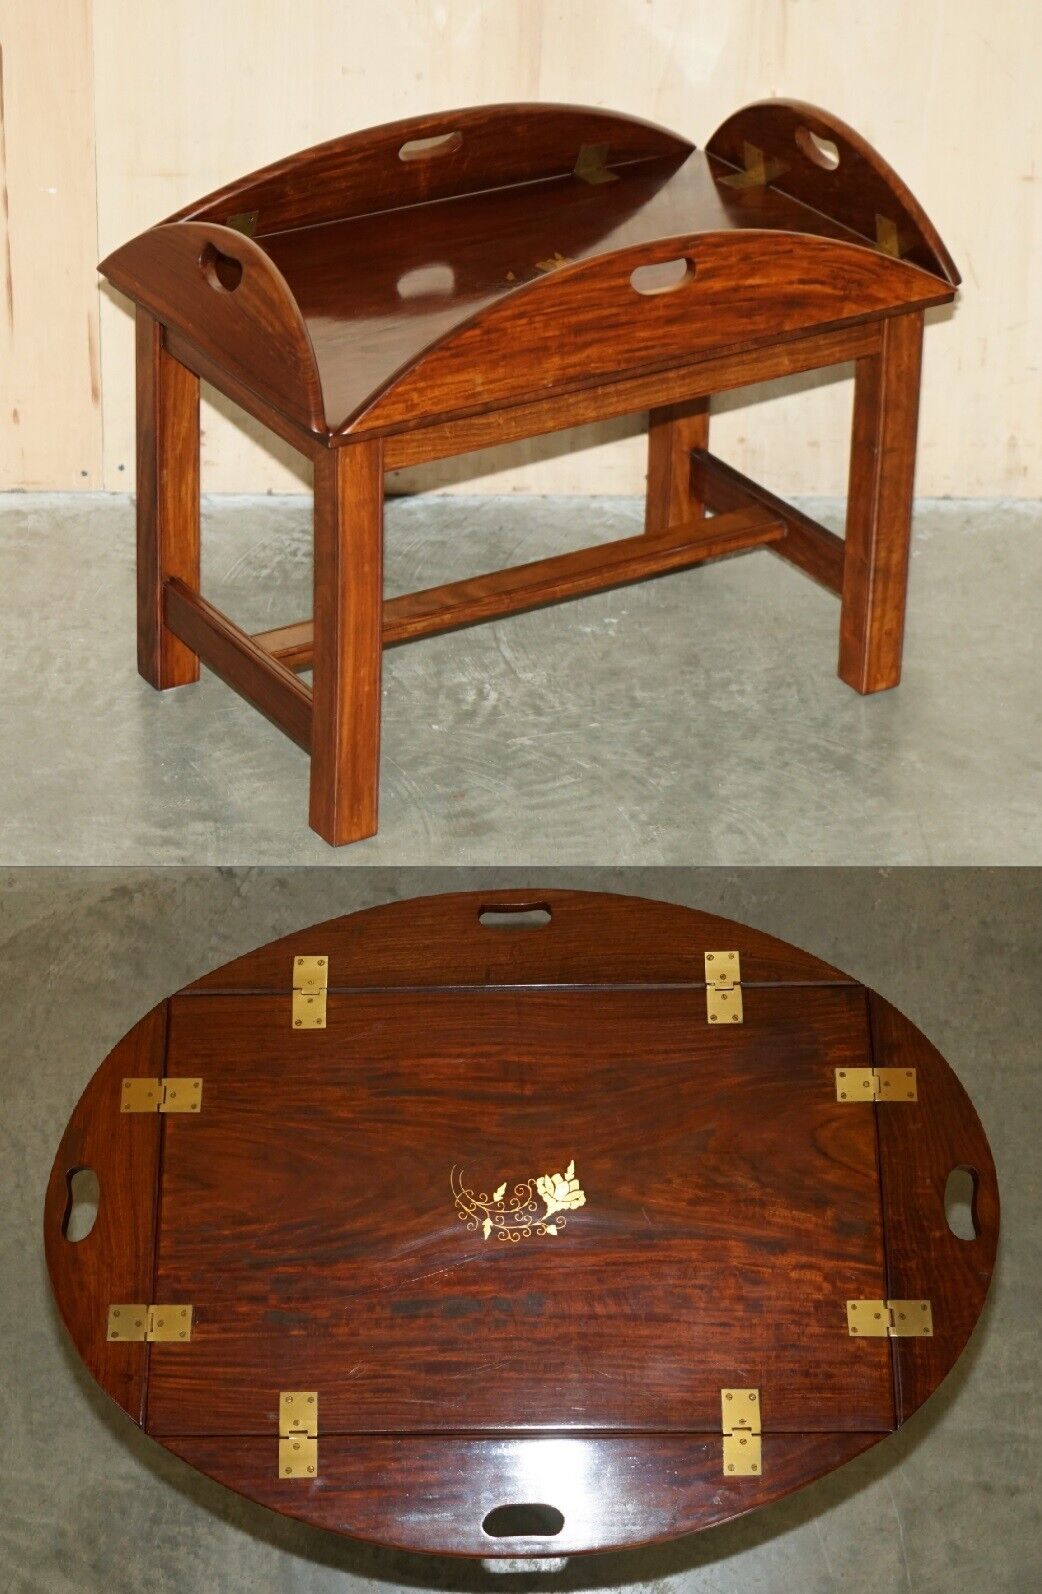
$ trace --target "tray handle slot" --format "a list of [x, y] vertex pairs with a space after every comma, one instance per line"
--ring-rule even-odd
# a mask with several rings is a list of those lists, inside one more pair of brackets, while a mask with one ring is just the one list
[[482, 1529], [488, 1537], [517, 1539], [550, 1538], [558, 1536], [565, 1525], [564, 1515], [555, 1507], [544, 1503], [530, 1502], [518, 1502], [499, 1505], [488, 1512], [482, 1521]]
[[456, 152], [463, 146], [463, 133], [457, 129], [438, 135], [407, 140], [401, 145], [398, 152], [400, 160], [404, 162], [433, 159]]

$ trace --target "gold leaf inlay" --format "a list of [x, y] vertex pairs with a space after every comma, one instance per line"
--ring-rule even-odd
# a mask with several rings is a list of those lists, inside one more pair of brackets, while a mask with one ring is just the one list
[[480, 1229], [486, 1242], [493, 1237], [504, 1243], [515, 1243], [531, 1237], [558, 1236], [568, 1224], [566, 1214], [586, 1205], [586, 1195], [575, 1173], [574, 1161], [570, 1161], [563, 1173], [546, 1173], [516, 1183], [508, 1196], [506, 1180], [491, 1193], [473, 1188], [468, 1184], [463, 1170], [454, 1165], [450, 1177], [450, 1186], [459, 1219], [472, 1233]]

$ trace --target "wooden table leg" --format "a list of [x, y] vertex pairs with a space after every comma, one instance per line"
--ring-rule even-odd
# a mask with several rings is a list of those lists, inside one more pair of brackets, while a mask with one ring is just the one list
[[856, 361], [853, 428], [840, 629], [839, 676], [863, 694], [894, 687], [900, 680], [909, 556], [924, 314], [920, 311], [883, 320], [879, 352]]
[[670, 527], [704, 517], [705, 505], [693, 494], [690, 458], [693, 448], [708, 448], [709, 399], [701, 398], [687, 403], [666, 406], [652, 410], [649, 415], [648, 442], [648, 463], [645, 532], [651, 535], [663, 533]]
[[382, 650], [383, 461], [380, 441], [317, 449], [315, 457], [315, 501], [313, 705], [310, 824], [331, 846], [359, 840], [377, 832]]
[[136, 312], [137, 503], [137, 631], [139, 672], [158, 690], [190, 683], [199, 678], [199, 658], [164, 625], [163, 588], [168, 578], [177, 577], [194, 592], [200, 588], [199, 378], [170, 355], [164, 346], [162, 325], [141, 307]]

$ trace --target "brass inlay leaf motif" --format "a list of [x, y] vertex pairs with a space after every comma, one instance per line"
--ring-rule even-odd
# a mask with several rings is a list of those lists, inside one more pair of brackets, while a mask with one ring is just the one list
[[[576, 1210], [586, 1204], [586, 1196], [575, 1174], [574, 1161], [570, 1161], [563, 1173], [547, 1173], [516, 1183], [508, 1197], [506, 1181], [502, 1183], [491, 1193], [476, 1190], [467, 1184], [462, 1170], [454, 1166], [450, 1175], [450, 1184], [459, 1219], [472, 1231], [481, 1230], [486, 1241], [494, 1235], [498, 1241], [512, 1244], [531, 1237], [556, 1236], [566, 1227], [567, 1217], [558, 1215]], [[538, 1211], [541, 1201], [545, 1211]]]

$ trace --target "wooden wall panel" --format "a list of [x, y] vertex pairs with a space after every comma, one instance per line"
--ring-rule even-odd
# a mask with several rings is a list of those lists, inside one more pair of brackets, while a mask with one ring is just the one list
[[[341, 131], [453, 104], [526, 98], [597, 103], [659, 120], [702, 143], [733, 107], [774, 92], [820, 102], [850, 122], [887, 156], [921, 199], [964, 272], [965, 297], [954, 311], [936, 312], [927, 344], [918, 489], [921, 494], [1037, 496], [1042, 493], [1042, 458], [1035, 419], [1042, 408], [1042, 278], [1032, 263], [1042, 238], [1042, 121], [1031, 77], [1042, 54], [1042, 8], [1007, 0], [928, 0], [912, 8], [900, 0], [821, 0], [795, 7], [773, 0], [525, 0], [391, 0], [376, 7], [363, 0], [254, 0], [249, 9], [185, 0], [173, 7], [160, 0], [93, 0], [98, 249], [104, 250], [234, 174]], [[828, 381], [761, 408], [733, 397], [714, 422], [714, 447], [782, 492], [842, 493], [850, 405], [843, 387]], [[406, 475], [400, 485], [507, 491], [640, 491], [646, 453], [634, 426], [616, 425], [584, 434], [575, 454], [550, 439]], [[211, 490], [300, 490], [306, 483], [289, 452], [234, 421], [223, 402], [204, 408], [204, 485]], [[125, 488], [132, 474], [131, 319], [114, 293], [101, 305], [106, 487]], [[48, 40], [66, 64], [68, 107], [89, 93], [90, 54], [36, 18], [58, 10], [57, 0], [3, 0], [7, 34]], [[88, 423], [90, 408], [73, 361], [51, 392], [69, 439]], [[91, 0], [71, 0], [59, 10], [82, 18]], [[69, 256], [81, 263], [94, 251], [93, 236]]]
[[97, 258], [90, 22], [91, 0], [2, 0], [0, 7], [0, 488], [97, 488], [102, 485], [98, 297], [93, 267]]

